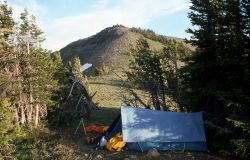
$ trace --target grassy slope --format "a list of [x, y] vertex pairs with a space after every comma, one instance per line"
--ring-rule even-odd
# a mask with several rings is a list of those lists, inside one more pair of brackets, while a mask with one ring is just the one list
[[90, 84], [91, 91], [93, 92], [97, 91], [96, 95], [94, 96], [94, 100], [99, 106], [108, 107], [119, 107], [122, 103], [122, 96], [124, 93], [124, 85], [122, 81], [113, 73], [110, 74], [110, 75], [95, 77], [90, 78], [89, 82]]

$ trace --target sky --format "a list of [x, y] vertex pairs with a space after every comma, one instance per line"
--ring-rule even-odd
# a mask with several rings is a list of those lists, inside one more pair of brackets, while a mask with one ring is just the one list
[[31, 14], [36, 15], [39, 26], [44, 32], [46, 40], [43, 44], [43, 47], [53, 51], [59, 50], [71, 42], [88, 37], [95, 34], [105, 28], [117, 24], [121, 24], [127, 27], [140, 27], [146, 29], [151, 29], [158, 34], [160, 34], [182, 38], [188, 38], [191, 36], [184, 31], [192, 25], [187, 17], [190, 4], [188, 0], [7, 0], [8, 4], [13, 8], [13, 16], [16, 21], [19, 21], [20, 14], [25, 7]]

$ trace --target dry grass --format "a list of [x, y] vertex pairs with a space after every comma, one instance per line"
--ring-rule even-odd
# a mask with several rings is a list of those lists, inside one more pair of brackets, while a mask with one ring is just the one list
[[[124, 96], [128, 96], [130, 95], [128, 89], [129, 89], [129, 85], [126, 81], [126, 77], [124, 72], [121, 68], [114, 71], [113, 71], [109, 74], [101, 76], [89, 78], [89, 83], [92, 93], [97, 92], [93, 99], [99, 106], [104, 107], [119, 107], [124, 104]], [[133, 90], [139, 94], [143, 94], [143, 91], [136, 89]]]

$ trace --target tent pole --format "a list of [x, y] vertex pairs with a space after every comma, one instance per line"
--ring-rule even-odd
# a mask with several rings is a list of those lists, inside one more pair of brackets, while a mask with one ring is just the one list
[[87, 133], [85, 129], [84, 119], [82, 117], [78, 125], [78, 126], [75, 131], [74, 134], [76, 134], [81, 124], [82, 124], [85, 136], [87, 136]]
[[137, 143], [140, 148], [142, 153], [143, 153], [143, 150], [138, 141]]

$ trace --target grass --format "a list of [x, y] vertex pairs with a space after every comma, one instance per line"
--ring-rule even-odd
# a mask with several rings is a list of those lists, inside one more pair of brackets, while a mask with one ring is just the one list
[[[128, 92], [129, 87], [128, 84], [124, 80], [126, 76], [122, 69], [118, 69], [114, 71], [113, 71], [109, 74], [101, 76], [96, 77], [92, 77], [89, 79], [89, 83], [92, 93], [96, 92], [96, 94], [93, 98], [93, 99], [99, 106], [106, 107], [119, 107], [124, 104], [124, 96], [129, 96], [129, 90]], [[144, 93], [140, 90], [134, 90], [139, 94]]]

